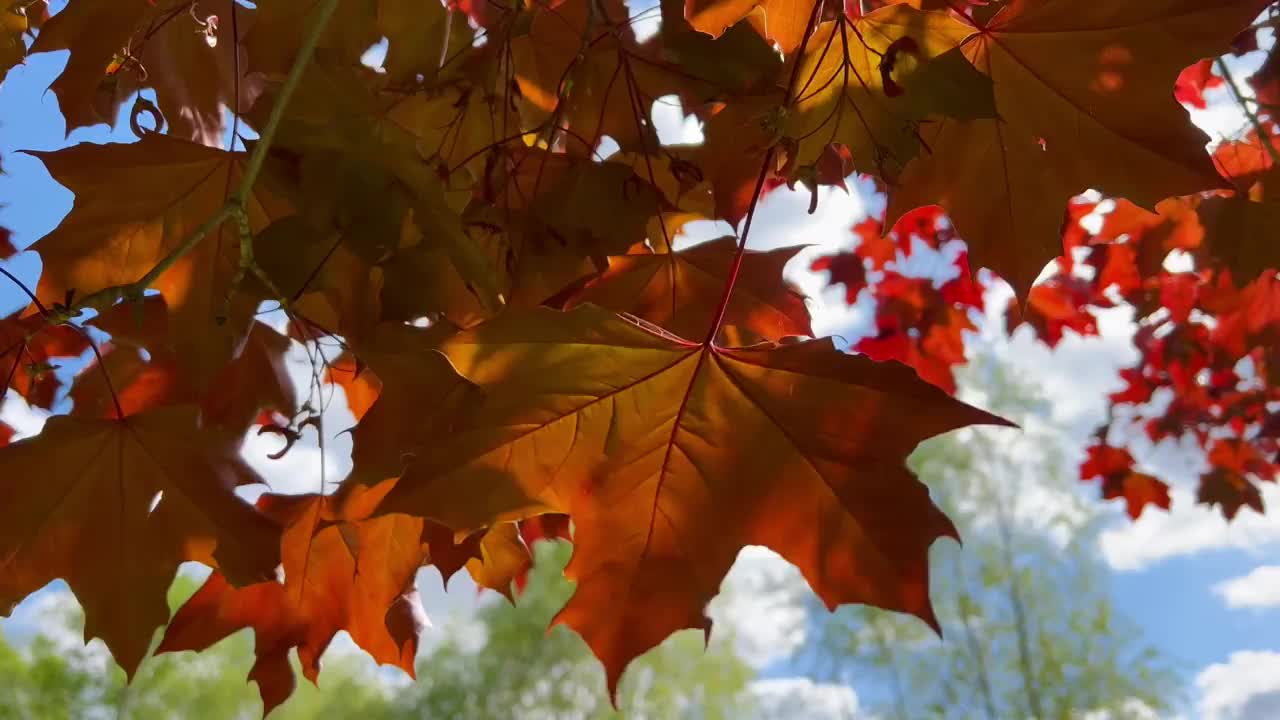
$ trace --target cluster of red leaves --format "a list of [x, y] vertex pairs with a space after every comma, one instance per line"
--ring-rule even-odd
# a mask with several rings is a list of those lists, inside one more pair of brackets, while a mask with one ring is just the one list
[[[1274, 247], [1240, 248], [1241, 234], [1253, 234], [1237, 213], [1256, 211], [1255, 222], [1270, 224], [1280, 218], [1280, 206], [1265, 202], [1278, 183], [1268, 154], [1255, 134], [1243, 141], [1224, 143], [1216, 153], [1220, 166], [1256, 204], [1223, 192], [1165, 200], [1154, 214], [1123, 200], [1103, 202], [1077, 199], [1068, 208], [1063, 239], [1064, 254], [1057, 259], [1053, 272], [1032, 288], [1023, 311], [1010, 306], [1009, 324], [1026, 323], [1052, 348], [1069, 332], [1082, 336], [1098, 334], [1098, 310], [1127, 306], [1135, 309], [1139, 327], [1134, 337], [1139, 363], [1120, 372], [1125, 388], [1110, 396], [1110, 422], [1100, 427], [1079, 472], [1083, 480], [1101, 479], [1104, 499], [1125, 498], [1129, 514], [1136, 519], [1147, 504], [1169, 509], [1168, 484], [1136, 469], [1129, 450], [1108, 443], [1124, 441], [1126, 429], [1135, 426], [1154, 444], [1170, 438], [1191, 438], [1202, 450], [1210, 468], [1201, 477], [1198, 499], [1233, 518], [1242, 506], [1264, 511], [1257, 482], [1275, 480], [1280, 470], [1280, 278], [1270, 268], [1237, 288], [1230, 267], [1214, 253], [1257, 252], [1274, 264], [1280, 256]], [[937, 207], [912, 210], [884, 234], [880, 220], [871, 217], [852, 228], [859, 241], [852, 251], [816, 258], [810, 269], [829, 272], [830, 284], [843, 284], [850, 305], [866, 290], [875, 299], [875, 334], [858, 340], [850, 349], [877, 359], [896, 359], [912, 366], [928, 381], [954, 392], [953, 367], [965, 361], [963, 331], [974, 329], [968, 311], [983, 309], [983, 289], [972, 280], [966, 252], [956, 254], [955, 277], [938, 286], [929, 278], [904, 277], [895, 269], [918, 241], [935, 250], [955, 238], [949, 221]], [[1175, 272], [1163, 266], [1172, 251], [1185, 253], [1198, 269]]]
[[[973, 280], [965, 251], [955, 259], [956, 276], [938, 285], [931, 278], [906, 276], [897, 270], [898, 263], [911, 255], [914, 243], [918, 242], [937, 252], [955, 237], [954, 230], [940, 208], [931, 206], [908, 212], [885, 234], [881, 220], [870, 217], [852, 228], [859, 241], [851, 251], [818, 258], [810, 265], [813, 271], [830, 271], [831, 284], [844, 284], [848, 304], [855, 303], [860, 292], [867, 289], [876, 300], [875, 333], [857, 340], [850, 349], [878, 360], [898, 360], [913, 367], [922, 378], [952, 393], [956, 390], [952, 367], [965, 361], [964, 332], [976, 329], [970, 317], [970, 310], [982, 311], [984, 302], [982, 288]], [[869, 272], [878, 280], [868, 282]]]

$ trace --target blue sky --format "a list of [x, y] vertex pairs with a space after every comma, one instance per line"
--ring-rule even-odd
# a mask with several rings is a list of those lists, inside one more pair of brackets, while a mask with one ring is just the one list
[[[1280, 494], [1270, 487], [1264, 495], [1276, 513], [1265, 519], [1246, 510], [1230, 527], [1210, 511], [1195, 508], [1189, 497], [1197, 471], [1195, 457], [1164, 446], [1139, 455], [1139, 461], [1177, 480], [1173, 513], [1149, 512], [1133, 524], [1115, 508], [1107, 508], [1108, 524], [1099, 537], [1100, 550], [1113, 571], [1109, 589], [1119, 608], [1140, 627], [1147, 639], [1180, 665], [1190, 700], [1184, 716], [1240, 720], [1270, 718], [1280, 699], [1280, 572], [1254, 571], [1280, 564]], [[71, 207], [72, 195], [51, 180], [37, 159], [14, 152], [25, 149], [51, 150], [73, 142], [130, 141], [127, 124], [120, 133], [101, 127], [80, 130], [67, 139], [54, 95], [45, 91], [65, 62], [64, 52], [33, 57], [10, 72], [0, 91], [0, 205], [0, 225], [13, 229], [15, 245], [24, 248], [54, 227]], [[1069, 456], [1079, 456], [1091, 424], [1101, 414], [1103, 394], [1115, 383], [1114, 370], [1126, 361], [1129, 325], [1122, 316], [1110, 319], [1101, 338], [1068, 340], [1053, 353], [1024, 334], [1004, 338], [990, 326], [977, 341], [975, 352], [991, 352], [1033, 376], [1056, 404], [1055, 421], [1064, 428], [1062, 440]], [[807, 195], [776, 194], [764, 202], [752, 246], [762, 248], [801, 243], [817, 243], [822, 250], [850, 246], [849, 228], [863, 213], [862, 199], [825, 191], [817, 214], [806, 215]], [[794, 279], [815, 298], [815, 326], [820, 332], [854, 335], [870, 318], [866, 306], [847, 308], [838, 299], [843, 290], [822, 291], [820, 278], [796, 270]], [[317, 448], [291, 454], [288, 467], [268, 464], [259, 457], [264, 446], [250, 442], [246, 452], [271, 477], [289, 477], [317, 460]], [[1194, 117], [1214, 134], [1231, 134], [1241, 120], [1220, 102]], [[466, 587], [451, 601], [436, 591], [427, 592], [427, 605], [437, 615], [466, 614], [475, 594]], [[34, 286], [40, 264], [28, 253], [6, 262], [4, 266]], [[22, 295], [14, 288], [0, 285], [0, 309], [6, 313], [22, 305]], [[768, 559], [753, 558], [758, 572], [783, 573]], [[3, 416], [10, 421], [23, 418], [18, 403], [8, 402]], [[340, 469], [344, 450], [340, 439], [328, 447]], [[673, 129], [680, 123], [669, 117], [663, 123]], [[923, 275], [937, 270], [926, 266], [916, 269]], [[1221, 584], [1238, 579], [1229, 592]], [[346, 427], [339, 417], [329, 427]]]

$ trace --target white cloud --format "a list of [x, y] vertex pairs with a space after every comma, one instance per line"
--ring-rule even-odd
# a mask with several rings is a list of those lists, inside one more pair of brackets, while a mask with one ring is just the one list
[[[247, 433], [242, 449], [242, 455], [248, 464], [266, 480], [272, 492], [287, 494], [319, 492], [332, 492], [351, 469], [351, 436], [346, 431], [356, 424], [348, 407], [343, 389], [338, 386], [325, 386], [317, 393], [312, 392], [318, 374], [323, 372], [313, 367], [311, 357], [302, 345], [293, 343], [285, 356], [285, 363], [299, 401], [310, 401], [311, 405], [323, 407], [322, 419], [325, 441], [322, 452], [314, 426], [303, 429], [301, 437], [280, 460], [273, 460], [268, 456], [285, 448], [285, 441], [278, 433], [258, 435], [256, 426]], [[263, 316], [266, 323], [284, 332], [284, 314], [275, 312]], [[240, 495], [252, 501], [267, 488], [253, 487], [241, 489]], [[326, 348], [325, 353], [331, 360], [336, 353], [332, 348]]]
[[[1136, 522], [1125, 521], [1101, 533], [1100, 544], [1104, 556], [1111, 567], [1123, 571], [1137, 571], [1167, 559], [1210, 550], [1234, 549], [1257, 552], [1267, 545], [1280, 542], [1280, 516], [1275, 513], [1261, 515], [1247, 508], [1242, 509], [1233, 521], [1228, 522], [1218, 509], [1197, 504], [1191, 490], [1175, 488], [1171, 493], [1172, 507], [1170, 512], [1146, 511]], [[1263, 502], [1270, 507], [1280, 507], [1280, 486], [1268, 484], [1262, 487]]]
[[804, 643], [806, 614], [803, 599], [810, 590], [798, 569], [771, 550], [758, 546], [748, 546], [742, 550], [722, 584], [722, 592], [710, 603], [709, 612], [716, 626], [725, 628], [732, 634], [738, 655], [751, 666], [760, 668], [787, 657]]
[[1202, 720], [1272, 720], [1280, 716], [1280, 653], [1269, 651], [1238, 651], [1232, 653], [1227, 662], [1211, 665], [1200, 672], [1195, 681], [1200, 694], [1199, 711]]
[[1078, 720], [1161, 720], [1159, 713], [1139, 698], [1130, 698], [1121, 703], [1118, 711], [1106, 710], [1092, 710], [1078, 716]]
[[14, 431], [13, 440], [18, 440], [39, 434], [51, 413], [36, 407], [29, 406], [22, 397], [15, 392], [9, 391], [0, 400], [0, 421], [9, 425]]
[[1106, 418], [1107, 394], [1122, 389], [1118, 374], [1120, 369], [1133, 365], [1138, 358], [1132, 343], [1134, 329], [1131, 310], [1123, 309], [1098, 311], [1098, 335], [1086, 337], [1068, 332], [1053, 349], [1040, 341], [1030, 326], [1022, 325], [1011, 335], [1005, 335], [1004, 303], [1009, 294], [1006, 286], [988, 292], [985, 315], [979, 329], [979, 335], [967, 349], [971, 358], [979, 354], [989, 355], [994, 364], [1024, 378], [1033, 379], [1045, 398], [1051, 401], [1052, 411], [1051, 419], [1072, 438], [1082, 441]]
[[791, 718], [808, 718], [812, 720], [848, 720], [866, 716], [859, 713], [859, 705], [856, 693], [849, 686], [814, 682], [806, 677], [788, 677], [759, 680], [750, 684], [749, 691], [756, 703], [753, 715], [754, 720], [781, 720]]
[[1214, 586], [1214, 592], [1222, 596], [1229, 608], [1267, 608], [1280, 607], [1280, 565], [1258, 566], [1248, 574], [1225, 581]]

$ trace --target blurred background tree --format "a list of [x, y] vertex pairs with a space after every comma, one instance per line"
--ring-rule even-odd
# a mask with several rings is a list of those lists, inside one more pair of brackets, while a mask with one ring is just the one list
[[[561, 625], [547, 630], [548, 623], [572, 593], [572, 585], [561, 576], [571, 550], [567, 542], [535, 543], [536, 561], [528, 586], [514, 607], [504, 602], [487, 605], [479, 614], [487, 639], [483, 648], [467, 647], [467, 641], [454, 635], [419, 664], [419, 683], [406, 693], [414, 717], [449, 719], [517, 717], [531, 720], [615, 717], [607, 698], [602, 669], [578, 636]], [[682, 632], [643, 657], [622, 679], [618, 700], [624, 716], [632, 718], [696, 717], [711, 720], [746, 717], [752, 710], [747, 685], [756, 673], [734, 654], [730, 629], [716, 626], [716, 637], [704, 654], [704, 638], [695, 631]]]
[[[367, 720], [398, 718], [607, 718], [620, 716], [610, 706], [599, 665], [579, 637], [563, 626], [547, 631], [547, 624], [573, 590], [561, 574], [572, 549], [564, 542], [536, 542], [537, 563], [515, 607], [495, 595], [485, 601], [472, 622], [446, 624], [443, 642], [420, 657], [416, 684], [394, 668], [377, 668], [357, 650], [345, 651], [340, 641], [327, 653], [317, 688], [300, 678], [294, 695], [271, 715], [272, 720], [357, 717]], [[67, 592], [45, 595], [36, 613], [39, 632], [20, 643], [0, 640], [0, 720], [153, 719], [167, 717], [218, 720], [261, 717], [261, 705], [256, 688], [245, 679], [253, 660], [253, 636], [248, 630], [236, 634], [202, 654], [178, 653], [148, 658], [130, 687], [101, 644], [82, 645], [83, 614]], [[631, 718], [744, 718], [752, 712], [747, 687], [755, 672], [735, 655], [731, 637], [717, 627], [717, 638], [705, 653], [700, 633], [683, 632], [645, 656], [625, 677], [619, 692], [620, 715]], [[199, 584], [187, 576], [179, 576], [170, 593], [171, 608], [179, 606]]]
[[945, 641], [916, 619], [872, 608], [849, 605], [832, 614], [810, 601], [811, 644], [797, 660], [820, 678], [852, 684], [875, 715], [893, 720], [1038, 718], [1042, 720], [1154, 720], [1179, 702], [1178, 676], [1113, 608], [1106, 585], [1108, 578], [1096, 541], [1101, 509], [1082, 493], [1050, 415], [1036, 391], [990, 358], [979, 358], [961, 372], [961, 386], [978, 404], [1019, 423], [1022, 429], [977, 428], [930, 440], [919, 448], [909, 462], [959, 529], [964, 545], [944, 541], [934, 546], [931, 594]]

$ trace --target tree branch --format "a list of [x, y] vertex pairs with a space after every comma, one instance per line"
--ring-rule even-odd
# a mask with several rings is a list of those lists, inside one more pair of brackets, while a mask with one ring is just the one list
[[[727, 281], [712, 323], [704, 342], [708, 346], [713, 344], [723, 322], [745, 254], [750, 229], [767, 179], [776, 158], [777, 144], [773, 143], [766, 151], [747, 212], [743, 229]], [[801, 60], [816, 28], [825, 0], [815, 0], [800, 44], [796, 53], [796, 59], [785, 90], [781, 108], [786, 110], [795, 100]]]
[[1223, 58], [1219, 57], [1215, 62], [1215, 67], [1223, 78], [1230, 89], [1236, 101], [1249, 120], [1258, 136], [1260, 144], [1265, 148], [1273, 163], [1280, 165], [1280, 153], [1272, 142], [1270, 136], [1257, 113], [1249, 107], [1248, 100], [1244, 95], [1239, 85], [1227, 66]]
[[322, 0], [313, 17], [303, 42], [284, 82], [266, 123], [260, 132], [259, 139], [246, 165], [235, 199], [243, 207], [259, 174], [292, 95], [296, 90], [319, 42], [320, 37], [337, 7], [339, 0]]
[[[324, 30], [338, 5], [339, 0], [323, 0], [311, 19], [306, 35], [247, 163], [239, 185], [231, 198], [207, 220], [190, 233], [184, 240], [142, 277], [132, 283], [105, 288], [85, 296], [70, 307], [53, 314], [51, 321], [61, 323], [75, 317], [84, 309], [92, 308], [100, 312], [121, 300], [140, 300], [147, 289], [162, 275], [230, 217], [247, 217], [247, 199], [260, 173], [291, 96], [296, 90]], [[242, 249], [242, 260], [246, 253]]]

